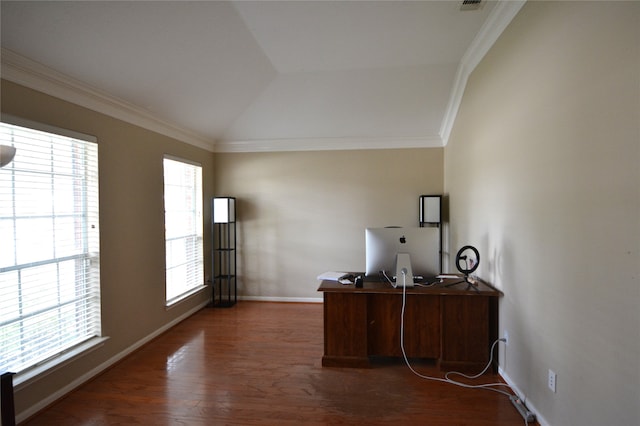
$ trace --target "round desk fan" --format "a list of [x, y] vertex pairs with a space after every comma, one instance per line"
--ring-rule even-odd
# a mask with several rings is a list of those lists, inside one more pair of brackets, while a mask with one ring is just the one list
[[464, 276], [463, 280], [446, 285], [448, 287], [461, 283], [467, 283], [467, 289], [472, 288], [478, 291], [474, 282], [468, 276], [478, 268], [480, 260], [480, 256], [478, 250], [474, 247], [470, 245], [465, 245], [457, 252], [456, 259], [456, 267]]

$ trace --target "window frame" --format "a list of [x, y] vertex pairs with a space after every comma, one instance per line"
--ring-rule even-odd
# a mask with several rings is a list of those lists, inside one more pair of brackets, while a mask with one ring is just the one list
[[[82, 297], [81, 302], [90, 308], [83, 307], [83, 312], [92, 312], [85, 320], [80, 322], [80, 326], [89, 330], [83, 337], [74, 339], [72, 343], [65, 343], [58, 346], [45, 357], [41, 356], [33, 359], [31, 364], [7, 364], [7, 371], [17, 373], [13, 381], [16, 390], [51, 373], [77, 358], [90, 352], [103, 344], [109, 338], [102, 335], [100, 259], [100, 235], [99, 218], [100, 214], [99, 173], [99, 149], [96, 137], [73, 131], [9, 115], [3, 114], [1, 123], [22, 128], [24, 132], [44, 132], [50, 135], [52, 148], [55, 143], [55, 138], [69, 138], [77, 141], [82, 150], [90, 149], [95, 151], [88, 163], [83, 159], [81, 175], [71, 174], [76, 180], [81, 176], [86, 178], [88, 170], [93, 170], [93, 174], [88, 181], [82, 182], [82, 195], [78, 205], [74, 205], [71, 217], [82, 218], [81, 223], [74, 228], [74, 242], [82, 241], [80, 252], [73, 255], [57, 255], [54, 248], [53, 256], [20, 266], [17, 257], [18, 243], [14, 237], [13, 250], [13, 265], [0, 268], [3, 272], [25, 271], [39, 264], [57, 265], [65, 259], [85, 259], [87, 269], [81, 280], [76, 273], [73, 283], [76, 287], [80, 281], [85, 293], [91, 295]], [[61, 189], [55, 183], [59, 173], [54, 168], [56, 158], [52, 149], [50, 168], [43, 176], [50, 176], [51, 202], [56, 202], [56, 193]], [[47, 310], [60, 309], [59, 290], [61, 284], [59, 274], [56, 278], [58, 292], [56, 304], [47, 301]], [[15, 177], [16, 170], [11, 170], [11, 192], [10, 199], [15, 207], [16, 186]], [[14, 236], [17, 232], [16, 224], [19, 219], [14, 206], [12, 215], [6, 216], [4, 220], [10, 220], [14, 223], [11, 227]], [[54, 209], [48, 215], [44, 213], [43, 218], [49, 218], [55, 225], [58, 215]], [[58, 324], [56, 330], [64, 332], [64, 322]], [[52, 235], [59, 231], [58, 225], [52, 226]], [[84, 230], [80, 238], [77, 234], [77, 226]], [[24, 321], [22, 312], [15, 321]], [[93, 208], [89, 207], [88, 200], [93, 200]], [[57, 243], [54, 236], [51, 243], [54, 247]], [[78, 188], [74, 182], [73, 187], [74, 194]], [[17, 282], [18, 290], [23, 285]], [[30, 173], [25, 170], [16, 173]], [[86, 144], [94, 144], [93, 148]], [[20, 301], [20, 306], [26, 302]], [[24, 341], [19, 344], [24, 347]], [[10, 163], [6, 168], [12, 167]]]
[[[165, 265], [165, 306], [169, 308], [190, 297], [201, 292], [206, 289], [204, 265], [205, 260], [204, 255], [204, 192], [203, 169], [201, 163], [190, 160], [180, 157], [168, 154], [163, 154], [163, 199], [164, 217]], [[195, 234], [183, 235], [177, 238], [172, 237], [168, 239], [167, 234], [173, 232], [173, 228], [168, 231], [167, 188], [168, 183], [167, 180], [166, 161], [169, 161], [182, 164], [184, 166], [191, 166], [196, 168], [199, 180], [194, 187], [196, 199], [199, 205], [194, 212], [194, 224], [197, 228]], [[189, 238], [195, 236], [198, 246], [198, 259], [193, 260], [197, 266], [199, 282], [187, 287], [185, 291], [179, 293], [169, 297], [169, 289], [170, 281], [169, 270], [173, 268], [169, 263], [169, 255], [168, 240], [175, 241], [181, 239]]]

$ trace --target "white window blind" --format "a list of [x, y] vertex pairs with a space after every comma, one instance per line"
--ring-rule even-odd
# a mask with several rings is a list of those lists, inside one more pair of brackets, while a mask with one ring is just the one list
[[95, 141], [82, 140], [0, 122], [0, 144], [15, 146], [16, 152], [14, 160], [0, 170], [0, 373], [8, 371], [19, 373], [68, 352], [80, 344], [101, 335], [99, 254], [98, 151]]
[[166, 271], [166, 301], [168, 305], [172, 304], [204, 286], [203, 231], [202, 172], [201, 166], [175, 159], [164, 157], [164, 195], [165, 217]]

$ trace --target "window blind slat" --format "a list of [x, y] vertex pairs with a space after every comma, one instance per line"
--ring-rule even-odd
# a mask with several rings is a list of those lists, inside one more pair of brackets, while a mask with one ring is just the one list
[[164, 164], [165, 243], [166, 257], [166, 303], [172, 303], [189, 294], [195, 288], [204, 285], [203, 240], [202, 185], [202, 169], [199, 165], [165, 157]]
[[100, 313], [99, 247], [98, 152], [96, 143], [57, 135], [36, 130], [0, 123], [0, 144], [16, 146], [16, 156], [10, 164], [0, 170], [0, 343], [0, 373], [7, 371], [20, 372], [67, 351], [76, 345], [101, 334]]

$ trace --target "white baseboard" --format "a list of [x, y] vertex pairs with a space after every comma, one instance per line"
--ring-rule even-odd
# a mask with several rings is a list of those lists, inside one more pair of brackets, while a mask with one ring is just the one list
[[44, 399], [26, 409], [16, 415], [16, 423], [20, 423], [37, 413], [102, 372], [169, 329], [208, 305], [209, 301], [205, 301], [177, 318], [158, 329], [106, 361], [71, 382], [66, 386], [58, 390]]
[[506, 373], [500, 366], [497, 371], [505, 381], [512, 389], [522, 400], [530, 411], [536, 415], [536, 419], [540, 426], [551, 426], [544, 417], [540, 415], [539, 411], [534, 405], [532, 401], [528, 400], [526, 395], [520, 390]]

